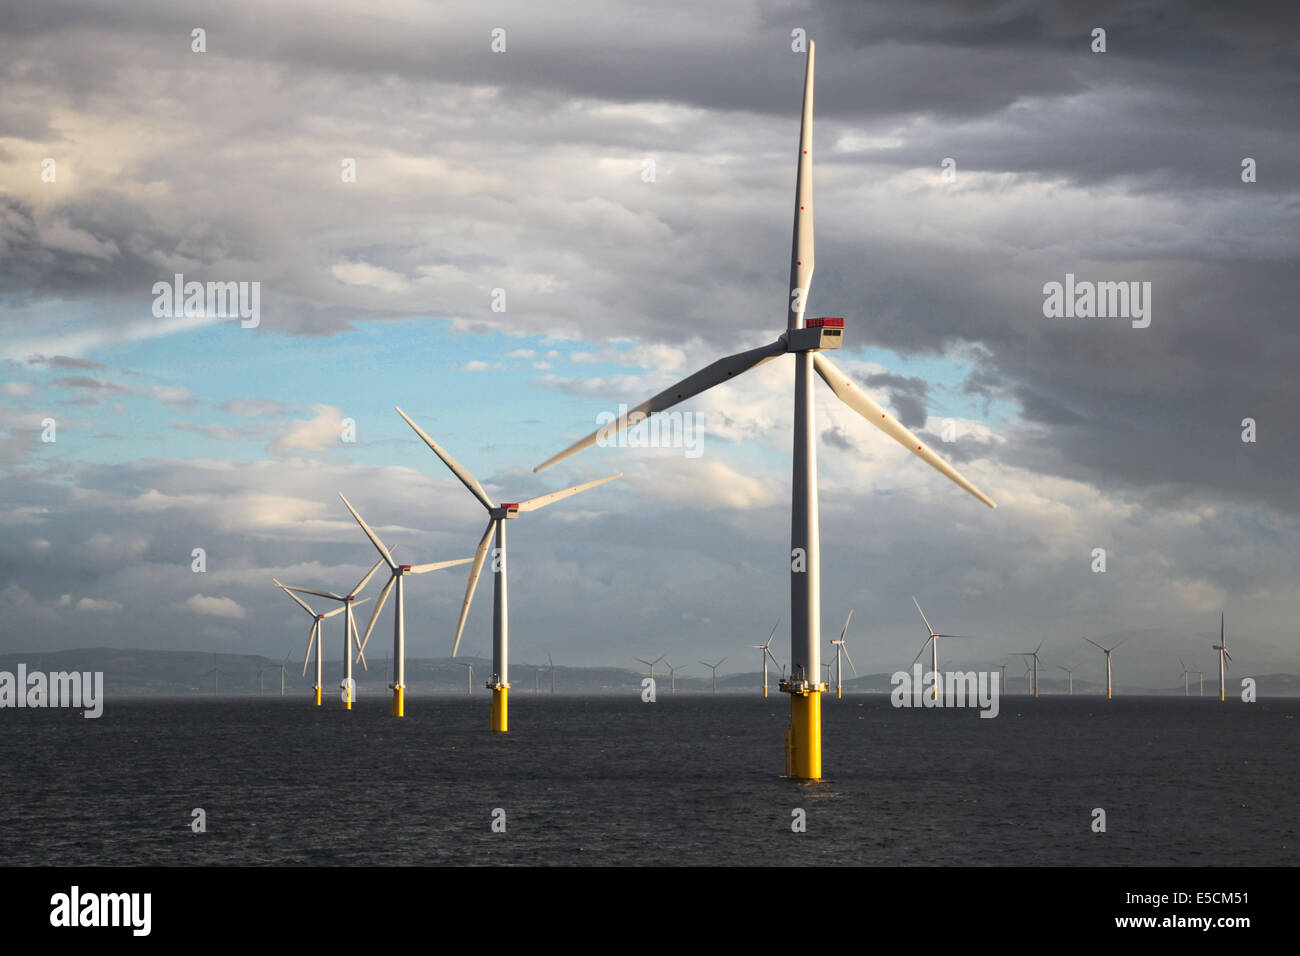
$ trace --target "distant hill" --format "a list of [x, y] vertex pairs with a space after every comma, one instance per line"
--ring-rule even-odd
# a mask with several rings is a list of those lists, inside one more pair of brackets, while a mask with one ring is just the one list
[[[0, 652], [0, 671], [16, 672], [20, 662], [30, 671], [102, 671], [106, 696], [178, 696], [213, 695], [216, 667], [216, 691], [221, 695], [279, 695], [281, 688], [281, 662], [263, 656], [138, 649], [90, 648], [35, 652]], [[406, 664], [408, 694], [467, 694], [468, 669], [459, 662], [474, 664], [473, 693], [483, 693], [491, 662], [480, 658], [410, 658]], [[639, 694], [643, 675], [637, 669], [555, 666], [554, 682], [556, 693], [603, 694]], [[512, 670], [512, 694], [549, 693], [552, 678], [545, 665], [514, 663]], [[1300, 676], [1287, 673], [1254, 675], [1261, 697], [1300, 697]], [[385, 658], [368, 655], [369, 671], [354, 667], [359, 696], [386, 694]], [[718, 694], [759, 694], [763, 676], [756, 672], [718, 675]], [[315, 664], [303, 678], [301, 657], [284, 664], [284, 692], [299, 696], [310, 694]], [[845, 693], [888, 693], [892, 690], [891, 673], [876, 673], [844, 681]], [[712, 681], [707, 676], [677, 676], [677, 693], [688, 694], [711, 693]], [[1183, 683], [1149, 689], [1117, 685], [1116, 695], [1182, 695]], [[325, 696], [337, 696], [342, 667], [340, 660], [327, 658], [324, 671]], [[1069, 681], [1040, 678], [1040, 694], [1066, 694]], [[1104, 694], [1104, 686], [1075, 677], [1075, 696]], [[1010, 696], [1026, 695], [1027, 680], [1009, 674]], [[656, 672], [657, 694], [670, 696], [672, 681], [668, 676]], [[1217, 678], [1206, 677], [1205, 697], [1218, 696]], [[777, 675], [769, 675], [770, 694], [779, 693]], [[1229, 682], [1230, 691], [1240, 692], [1240, 674]], [[1198, 683], [1193, 681], [1190, 694], [1197, 696]]]

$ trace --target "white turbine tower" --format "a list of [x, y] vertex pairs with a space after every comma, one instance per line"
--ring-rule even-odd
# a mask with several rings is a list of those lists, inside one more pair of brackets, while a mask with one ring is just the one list
[[[361, 651], [361, 645], [354, 618], [353, 606], [365, 602], [357, 600], [357, 596], [367, 585], [373, 576], [383, 564], [382, 558], [364, 576], [353, 589], [344, 596], [331, 592], [291, 586], [282, 586], [288, 591], [312, 595], [343, 603], [345, 612], [344, 644], [343, 648], [344, 674], [340, 686], [343, 690], [342, 698], [344, 709], [351, 709], [355, 698], [355, 682], [353, 678], [353, 654]], [[359, 659], [363, 666], [367, 666], [362, 654]]]
[[920, 607], [919, 602], [913, 597], [914, 602], [923, 620], [928, 635], [920, 650], [914, 659], [914, 665], [928, 645], [932, 651], [932, 669], [934, 676], [934, 683], [931, 696], [932, 700], [938, 700], [938, 689], [942, 684], [938, 667], [937, 648], [937, 639], [941, 637], [945, 638], [970, 639], [964, 635], [941, 634], [933, 630]]
[[1069, 695], [1072, 696], [1073, 667], [1066, 667], [1062, 665], [1056, 665], [1061, 669], [1067, 672], [1069, 676]]
[[467, 676], [468, 686], [467, 693], [472, 696], [473, 670], [473, 662], [457, 661], [453, 662], [469, 669]]
[[712, 672], [712, 693], [716, 695], [716, 670], [721, 664], [725, 662], [726, 658], [722, 658], [717, 663], [711, 664], [707, 662], [699, 661], [702, 665], [710, 668]]
[[1184, 677], [1185, 687], [1185, 697], [1190, 697], [1189, 688], [1190, 671], [1185, 663], [1181, 661], [1181, 658], [1178, 658], [1182, 671], [1179, 676]]
[[845, 639], [848, 627], [854, 611], [851, 609], [846, 620], [839, 639], [830, 641], [836, 650], [835, 670], [836, 674], [836, 693], [837, 699], [842, 699], [842, 669], [841, 654], [847, 658], [855, 676], [857, 676], [856, 668], [848, 652]]
[[1043, 641], [1040, 642], [1033, 651], [1027, 652], [1015, 652], [1026, 658], [1032, 658], [1033, 665], [1032, 670], [1033, 676], [1031, 692], [1034, 697], [1038, 697], [1039, 693], [1037, 669], [1040, 661], [1039, 654]]
[[347, 606], [341, 607], [323, 614], [317, 612], [296, 594], [277, 580], [273, 579], [274, 583], [301, 607], [314, 619], [309, 632], [303, 668], [304, 678], [314, 649], [316, 654], [316, 671], [314, 688], [314, 700], [317, 707], [322, 703], [323, 677], [323, 620], [344, 612]]
[[665, 666], [670, 670], [671, 688], [671, 693], [675, 696], [675, 676], [677, 670], [684, 670], [686, 666], [679, 666], [675, 667], [665, 660]]
[[763, 678], [762, 687], [764, 699], [768, 697], [768, 667], [767, 662], [769, 658], [782, 669], [784, 674], [783, 667], [777, 660], [770, 650], [770, 645], [775, 634], [776, 629], [779, 625], [779, 617], [777, 622], [774, 626], [767, 642], [761, 644], [753, 645], [754, 649], [760, 649], [762, 653]]
[[1112, 682], [1111, 659], [1111, 653], [1127, 640], [1126, 638], [1117, 643], [1110, 648], [1106, 648], [1091, 639], [1084, 638], [1087, 642], [1102, 650], [1105, 654], [1106, 660], [1107, 684], [1107, 690], [1106, 694], [1108, 699], [1112, 699]]
[[1200, 682], [1200, 692], [1199, 696], [1203, 696], [1204, 686], [1204, 671], [1197, 670], [1198, 675]]
[[404, 717], [405, 665], [405, 610], [404, 579], [406, 575], [419, 574], [468, 563], [470, 559], [457, 559], [414, 566], [396, 564], [391, 557], [391, 553], [345, 497], [340, 493], [340, 498], [372, 543], [391, 572], [390, 579], [380, 594], [358, 651], [359, 658], [363, 655], [365, 646], [390, 592], [396, 587], [394, 622], [394, 644], [393, 657], [395, 664], [392, 684], [393, 696], [391, 712], [393, 716]]
[[812, 158], [815, 43], [808, 43], [796, 178], [789, 288], [783, 305], [788, 327], [773, 343], [717, 360], [700, 371], [675, 384], [534, 468], [541, 470], [655, 414], [785, 353], [793, 354], [795, 368], [790, 577], [791, 611], [791, 664], [789, 680], [782, 682], [781, 691], [791, 694], [791, 723], [786, 735], [786, 775], [799, 779], [821, 778], [820, 694], [828, 689], [820, 679], [820, 556], [813, 374], [819, 374], [839, 399], [991, 508], [995, 504], [848, 379], [820, 350], [841, 347], [844, 319], [805, 319], [805, 309], [814, 269]]
[[621, 472], [521, 502], [494, 504], [474, 477], [405, 414], [399, 407], [397, 412], [487, 510], [489, 519], [486, 530], [477, 548], [469, 578], [452, 652], [455, 656], [473, 596], [491, 540], [495, 533], [493, 635], [493, 674], [488, 686], [493, 692], [491, 727], [493, 731], [508, 732], [508, 618], [506, 521], [623, 476]]
[[1225, 658], [1228, 663], [1232, 660], [1227, 648], [1224, 621], [1224, 615], [1221, 611], [1221, 636], [1219, 644], [1212, 644], [1212, 648], [1219, 652], [1220, 699], [1222, 701], [1226, 700], [1225, 691], [1225, 671], [1226, 669]]

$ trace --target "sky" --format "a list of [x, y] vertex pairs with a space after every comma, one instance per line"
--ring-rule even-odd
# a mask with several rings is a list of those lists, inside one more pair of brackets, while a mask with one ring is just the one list
[[[342, 592], [375, 561], [338, 492], [414, 564], [471, 556], [487, 519], [480, 505], [392, 410], [399, 405], [480, 480], [494, 499], [515, 501], [622, 470], [623, 478], [510, 523], [511, 660], [622, 666], [663, 653], [701, 677], [700, 660], [729, 659], [720, 672], [758, 669], [757, 644], [779, 619], [787, 629], [793, 361], [783, 357], [677, 407], [701, 429], [698, 447], [595, 447], [537, 475], [531, 468], [596, 427], [599, 414], [637, 403], [721, 356], [766, 344], [783, 331], [805, 36], [818, 42], [814, 155], [817, 263], [807, 314], [845, 317], [844, 345], [833, 360], [999, 504], [990, 511], [817, 386], [825, 640], [854, 612], [849, 645], [863, 673], [905, 669], [925, 638], [913, 594], [937, 629], [973, 636], [940, 649], [950, 663], [991, 666], [1042, 641], [1045, 665], [1105, 670], [1083, 638], [1129, 640], [1115, 658], [1116, 680], [1172, 687], [1184, 661], [1211, 672], [1221, 610], [1240, 675], [1300, 669], [1297, 518], [1300, 129], [1300, 13], [1281, 5], [1145, 2], [825, 3], [647, 3], [83, 3], [0, 3], [0, 647], [14, 651], [100, 645], [300, 655], [310, 621], [271, 581]], [[448, 654], [467, 577], [463, 566], [418, 577], [408, 587], [408, 654]], [[1045, 315], [1045, 286], [1068, 278], [1149, 288], [1149, 320]], [[157, 306], [155, 284], [185, 281], [258, 283], [257, 319], [173, 316]], [[483, 576], [465, 631], [467, 651], [490, 647], [491, 579]], [[392, 628], [385, 610], [372, 640], [386, 647]]]

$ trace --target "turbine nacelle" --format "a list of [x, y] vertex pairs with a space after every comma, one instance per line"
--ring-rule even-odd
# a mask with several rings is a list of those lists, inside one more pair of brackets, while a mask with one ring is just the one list
[[841, 348], [844, 328], [844, 319], [839, 317], [833, 318], [815, 318], [806, 320], [804, 328], [789, 329], [784, 335], [788, 352], [806, 352]]
[[489, 509], [489, 516], [495, 520], [501, 520], [517, 518], [519, 513], [520, 507], [519, 503], [506, 503], [502, 502], [499, 506]]

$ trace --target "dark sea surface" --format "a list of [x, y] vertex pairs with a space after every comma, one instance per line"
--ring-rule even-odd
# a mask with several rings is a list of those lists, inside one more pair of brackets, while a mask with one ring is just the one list
[[[99, 720], [68, 710], [0, 710], [0, 862], [5, 864], [136, 865], [298, 864], [329, 865], [847, 864], [852, 865], [1295, 865], [1300, 862], [1300, 756], [1297, 749], [1297, 698], [1222, 703], [1212, 698], [1003, 697], [998, 718], [980, 719], [976, 710], [894, 709], [885, 695], [823, 699], [824, 781], [800, 784], [783, 778], [783, 734], [790, 710], [787, 698], [660, 694], [659, 700], [512, 693], [509, 734], [488, 731], [489, 697], [484, 691], [472, 697], [411, 697], [403, 720], [390, 717], [386, 698], [363, 700], [349, 713], [332, 699], [319, 709], [303, 698], [109, 699]], [[206, 833], [191, 832], [191, 809], [206, 810]], [[793, 809], [806, 810], [807, 832], [791, 832]], [[506, 812], [506, 833], [490, 830], [494, 807]], [[1106, 833], [1090, 829], [1096, 807], [1106, 810]]]

